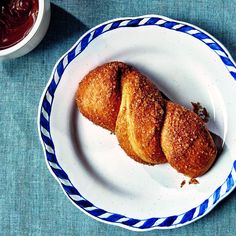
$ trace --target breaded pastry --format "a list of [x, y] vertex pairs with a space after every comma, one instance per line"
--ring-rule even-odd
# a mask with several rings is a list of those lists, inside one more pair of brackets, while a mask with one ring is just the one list
[[164, 106], [165, 102], [161, 95], [159, 90], [144, 76], [136, 70], [134, 70], [122, 77], [121, 88], [122, 99], [116, 125], [115, 133], [121, 146], [127, 153], [129, 155], [134, 157], [133, 153], [148, 164], [158, 164], [166, 162], [166, 159], [162, 151], [160, 144], [161, 128], [163, 124], [164, 116]]
[[79, 85], [76, 96], [76, 102], [82, 114], [94, 123], [113, 132], [115, 131], [116, 121], [120, 106], [121, 98], [121, 77], [126, 71], [131, 70], [129, 66], [123, 63], [116, 62], [114, 63], [108, 63], [104, 65], [100, 66], [96, 68], [86, 75]]
[[205, 124], [199, 116], [193, 112], [175, 103], [171, 102], [167, 102], [166, 107], [166, 113], [165, 120], [164, 124], [162, 128], [161, 139], [161, 146], [164, 153], [169, 163], [173, 167], [178, 171], [188, 176], [192, 177], [196, 177], [202, 175], [210, 168], [214, 161], [216, 156], [217, 152], [216, 146], [209, 132], [205, 126]]
[[215, 144], [211, 136], [204, 123], [198, 115], [182, 106], [167, 100], [163, 97], [156, 86], [136, 69], [133, 67], [120, 62], [111, 62], [96, 68], [90, 72], [85, 77], [80, 83], [76, 95], [76, 102], [79, 109], [82, 114], [94, 123], [115, 133], [120, 145], [128, 155], [138, 162], [151, 165], [163, 163], [167, 161], [178, 171], [191, 177], [196, 177], [202, 175], [210, 168], [216, 157], [217, 152]]

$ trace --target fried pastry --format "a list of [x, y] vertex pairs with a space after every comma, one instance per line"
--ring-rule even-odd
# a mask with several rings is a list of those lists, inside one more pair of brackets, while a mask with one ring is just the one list
[[110, 62], [96, 68], [87, 74], [79, 84], [76, 95], [76, 104], [82, 114], [94, 123], [112, 132], [116, 135], [120, 145], [127, 154], [135, 160], [141, 163], [151, 165], [163, 163], [167, 162], [178, 171], [190, 177], [197, 177], [204, 174], [211, 166], [216, 158], [217, 150], [214, 142], [204, 123], [198, 115], [182, 106], [164, 98], [156, 86], [136, 69], [133, 67], [121, 62]]

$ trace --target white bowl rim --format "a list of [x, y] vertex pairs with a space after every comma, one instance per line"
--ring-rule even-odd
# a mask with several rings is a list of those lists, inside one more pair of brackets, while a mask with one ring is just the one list
[[4, 56], [9, 55], [17, 51], [26, 45], [34, 36], [37, 32], [40, 26], [43, 19], [45, 6], [45, 0], [37, 0], [38, 2], [38, 14], [35, 22], [33, 26], [29, 32], [24, 38], [14, 45], [8, 48], [1, 50], [0, 51], [0, 57]]

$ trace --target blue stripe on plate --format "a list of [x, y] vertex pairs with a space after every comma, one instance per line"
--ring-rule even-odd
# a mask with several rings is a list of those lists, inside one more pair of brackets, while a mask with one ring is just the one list
[[146, 220], [142, 226], [140, 226], [141, 229], [150, 228], [154, 225], [159, 218], [151, 218], [147, 220]]
[[166, 28], [170, 29], [174, 26], [178, 24], [174, 22], [166, 22], [166, 24], [165, 22], [163, 26]]
[[49, 116], [51, 112], [51, 106], [45, 97], [44, 99], [42, 105], [44, 109], [48, 114]]
[[188, 221], [192, 220], [194, 214], [196, 210], [196, 208], [194, 208], [192, 209], [186, 213], [184, 215], [180, 222], [180, 224], [186, 223]]
[[227, 192], [233, 187], [234, 183], [234, 181], [232, 177], [232, 174], [230, 174], [227, 179], [227, 187], [226, 192]]
[[103, 29], [104, 29], [106, 25], [103, 25], [101, 26], [95, 30], [94, 34], [93, 35], [93, 39], [97, 37], [98, 36], [103, 33]]
[[104, 220], [108, 221], [115, 222], [122, 218], [123, 218], [123, 216], [119, 214], [113, 214], [111, 215]]
[[48, 132], [50, 128], [49, 122], [44, 118], [44, 117], [42, 113], [40, 115], [40, 125], [44, 127], [42, 128], [45, 128]]
[[189, 26], [184, 26], [176, 30], [178, 31], [185, 32], [189, 31], [193, 29], [193, 27]]
[[[236, 72], [230, 72], [230, 73], [233, 77], [236, 81]], [[235, 169], [236, 171], [236, 168]]]
[[89, 38], [90, 38], [91, 34], [89, 33], [82, 39], [81, 44], [81, 51], [82, 51], [87, 47]]
[[42, 138], [45, 143], [50, 146], [54, 149], [54, 145], [51, 139], [50, 139], [42, 134]]
[[226, 57], [220, 56], [221, 60], [228, 66], [234, 66], [234, 65], [230, 59]]
[[122, 21], [120, 20], [118, 21], [114, 21], [116, 22], [112, 23], [111, 29], [115, 29], [119, 27], [119, 26]]
[[215, 204], [218, 200], [220, 196], [220, 193], [221, 187], [217, 188], [218, 189], [214, 192], [213, 199], [214, 199], [213, 204]]
[[94, 209], [96, 210], [89, 211], [93, 216], [97, 216], [97, 217], [107, 212], [101, 209]]
[[173, 223], [177, 218], [177, 216], [171, 216], [169, 217], [168, 217], [158, 226], [163, 227], [164, 227], [172, 225]]
[[147, 25], [153, 25], [160, 19], [156, 18], [151, 18], [144, 24]]
[[124, 224], [130, 226], [132, 226], [138, 223], [140, 221], [136, 219], [129, 219], [129, 220], [122, 222]]
[[48, 161], [58, 164], [57, 159], [56, 161], [55, 155], [52, 154], [46, 151], [46, 156]]
[[[64, 189], [68, 194], [75, 195], [79, 195], [80, 196], [79, 192], [72, 186], [67, 186], [63, 184], [62, 185]], [[61, 179], [63, 179], [62, 177]]]
[[[68, 177], [66, 173], [62, 170], [58, 169], [54, 169], [52, 166], [53, 170], [53, 171], [56, 175], [58, 177], [61, 179], [68, 179]], [[65, 186], [66, 187], [68, 186], [63, 185], [63, 188]]]
[[75, 55], [75, 47], [73, 50], [69, 52], [68, 57], [68, 64], [74, 59]]
[[224, 51], [218, 44], [214, 43], [210, 43], [208, 44], [207, 44], [210, 48], [214, 50], [218, 50], [223, 52]]
[[129, 26], [138, 26], [139, 22], [143, 19], [133, 19], [135, 20], [130, 20], [128, 24], [126, 25]]
[[[52, 80], [48, 89], [49, 92], [53, 99], [55, 91], [57, 86], [54, 80]], [[60, 76], [59, 79], [60, 81]]]
[[201, 40], [205, 39], [209, 39], [209, 38], [206, 34], [199, 32], [201, 33], [199, 33], [192, 35], [194, 37]]
[[63, 59], [58, 63], [57, 70], [59, 77], [61, 77], [64, 71], [63, 60]]
[[208, 203], [209, 201], [207, 198], [200, 206], [199, 212], [198, 216], [199, 216], [203, 215], [208, 207]]
[[77, 203], [78, 205], [86, 210], [87, 207], [93, 207], [93, 204], [86, 200], [79, 200], [81, 201], [77, 201]]

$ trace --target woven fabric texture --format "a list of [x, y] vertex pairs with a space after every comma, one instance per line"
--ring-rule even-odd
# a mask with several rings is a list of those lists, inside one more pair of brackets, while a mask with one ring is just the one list
[[1, 140], [0, 151], [0, 158], [1, 162], [0, 169], [0, 225], [1, 235], [106, 235], [120, 236], [129, 235], [192, 235], [196, 236], [215, 235], [236, 235], [236, 191], [232, 193], [224, 200], [210, 213], [200, 220], [184, 227], [171, 230], [154, 231], [142, 233], [132, 232], [121, 228], [95, 221], [80, 211], [69, 201], [47, 169], [37, 130], [37, 116], [39, 100], [45, 86], [50, 76], [53, 67], [60, 56], [71, 47], [82, 34], [92, 27], [104, 21], [118, 17], [129, 16], [135, 16], [147, 14], [157, 14], [184, 21], [194, 24], [209, 32], [225, 45], [235, 60], [236, 58], [236, 0], [229, 1], [189, 0], [162, 0], [158, 1], [150, 0], [133, 0], [129, 1], [121, 0], [52, 0], [51, 5], [52, 17], [47, 35], [38, 47], [26, 56], [13, 60], [0, 63], [0, 136]]

